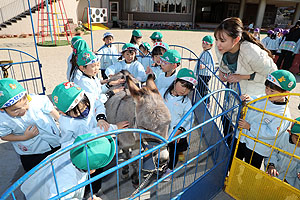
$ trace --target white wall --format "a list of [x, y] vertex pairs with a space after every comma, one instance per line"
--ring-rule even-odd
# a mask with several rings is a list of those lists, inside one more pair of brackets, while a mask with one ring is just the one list
[[[0, 34], [20, 34], [24, 33], [27, 34], [32, 33], [30, 15], [28, 15], [27, 18], [22, 18], [22, 20], [21, 21], [17, 21], [17, 23], [12, 23], [12, 25], [8, 25], [7, 28], [2, 28], [2, 31], [1, 29]], [[64, 0], [63, 2], [66, 10], [67, 16], [69, 19], [72, 18], [75, 25], [76, 24], [78, 23], [77, 13], [78, 1], [74, 0]], [[37, 31], [37, 13], [39, 12], [34, 12], [36, 13], [32, 13], [33, 17], [33, 21], [35, 30], [36, 33]], [[55, 8], [59, 8], [58, 4]], [[84, 1], [88, 2], [85, 0], [84, 0]]]

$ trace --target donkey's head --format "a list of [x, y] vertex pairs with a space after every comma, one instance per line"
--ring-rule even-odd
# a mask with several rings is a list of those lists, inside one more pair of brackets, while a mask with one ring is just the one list
[[[154, 82], [154, 79], [152, 75], [149, 75], [146, 82], [146, 86], [141, 88], [137, 87], [136, 85], [129, 76], [126, 79], [128, 87], [132, 97], [133, 97], [136, 104], [136, 122], [137, 128], [149, 130], [160, 135], [166, 139], [168, 138], [168, 133], [169, 125], [171, 121], [171, 116], [169, 111], [166, 105], [164, 104], [163, 99], [158, 90]], [[160, 166], [164, 165], [168, 162], [169, 158], [169, 154], [166, 147], [163, 147], [160, 152]], [[156, 139], [149, 135], [143, 135], [143, 138], [147, 138]], [[158, 158], [158, 154], [155, 154], [155, 159], [157, 163]]]
[[158, 134], [167, 139], [168, 135], [168, 130], [171, 119], [171, 116], [169, 111], [165, 104], [164, 105], [163, 99], [158, 90], [154, 82], [153, 76], [149, 75], [146, 82], [146, 86], [141, 88], [137, 87], [130, 77], [127, 77], [126, 79], [129, 90], [136, 103], [136, 122], [137, 128], [149, 130]]

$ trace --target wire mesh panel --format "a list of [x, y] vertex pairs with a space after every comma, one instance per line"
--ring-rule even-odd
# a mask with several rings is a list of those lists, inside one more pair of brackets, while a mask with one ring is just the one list
[[38, 59], [27, 53], [19, 50], [14, 49], [0, 48], [0, 78], [11, 78], [15, 79], [20, 82], [23, 87], [30, 93], [41, 94], [45, 94], [45, 88], [43, 82], [41, 70], [41, 65]]
[[[298, 99], [300, 94], [296, 93], [285, 93], [266, 96], [255, 99], [246, 104], [243, 110], [244, 115], [243, 119], [247, 121], [251, 125], [249, 130], [241, 128], [236, 146], [232, 164], [226, 186], [226, 192], [237, 199], [299, 199], [300, 195], [300, 181], [299, 177], [300, 163], [299, 133], [290, 131], [290, 125], [294, 126], [292, 123], [300, 124], [300, 122], [290, 118], [288, 106], [293, 98]], [[281, 98], [286, 99], [286, 104], [277, 105], [277, 109], [274, 113], [273, 103], [269, 100], [273, 98]]]

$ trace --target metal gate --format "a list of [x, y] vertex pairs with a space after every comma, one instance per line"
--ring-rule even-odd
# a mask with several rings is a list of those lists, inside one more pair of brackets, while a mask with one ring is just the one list
[[28, 93], [45, 94], [45, 89], [42, 76], [41, 67], [42, 66], [39, 60], [33, 56], [25, 52], [15, 49], [4, 48], [0, 48], [0, 78], [11, 78], [15, 79], [20, 82], [22, 86], [26, 89]]
[[[249, 134], [245, 134], [240, 130], [235, 152], [234, 153], [232, 164], [226, 185], [225, 191], [236, 199], [273, 199], [277, 200], [286, 199], [300, 199], [299, 181], [297, 175], [300, 165], [300, 159], [299, 150], [298, 152], [295, 144], [293, 148], [286, 149], [289, 143], [289, 133], [285, 131], [287, 123], [300, 123], [295, 120], [288, 117], [288, 104], [295, 99], [299, 100], [300, 93], [286, 93], [284, 94], [278, 94], [260, 97], [249, 102], [243, 109], [245, 119], [249, 110], [256, 112], [257, 119], [259, 120], [257, 132]], [[254, 143], [254, 146], [249, 164], [235, 156], [238, 149], [241, 138], [246, 138]], [[260, 169], [250, 165], [253, 160], [253, 152], [260, 146], [271, 150], [270, 157], [264, 157], [264, 163]], [[284, 106], [284, 112], [280, 113], [274, 113], [267, 109], [268, 104], [273, 104], [268, 99], [275, 96], [283, 96], [287, 96], [287, 102]], [[275, 158], [276, 162], [282, 160], [287, 161], [282, 167], [278, 177], [273, 177], [266, 173], [268, 164], [273, 163], [270, 158]], [[271, 119], [277, 123], [273, 122], [275, 131], [271, 133], [272, 135], [264, 133], [267, 130], [263, 128], [262, 124], [266, 124]], [[287, 183], [290, 181], [287, 177], [287, 172], [292, 171], [292, 172], [295, 170], [294, 176], [297, 183]], [[295, 168], [298, 162], [298, 166], [297, 170], [291, 168], [292, 164]], [[277, 171], [280, 166], [275, 163]]]

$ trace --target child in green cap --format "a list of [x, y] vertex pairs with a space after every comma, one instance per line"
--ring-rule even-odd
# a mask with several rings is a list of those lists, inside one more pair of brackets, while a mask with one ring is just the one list
[[122, 79], [116, 81], [112, 81], [108, 83], [104, 84], [101, 84], [100, 80], [96, 77], [99, 72], [100, 64], [99, 59], [92, 51], [88, 50], [83, 50], [77, 57], [77, 64], [78, 68], [77, 68], [73, 82], [75, 83], [85, 90], [85, 91], [93, 94], [97, 100], [100, 100], [104, 104], [107, 100], [109, 98], [119, 91], [123, 90], [123, 88], [117, 88], [111, 91], [109, 90], [110, 86], [115, 85], [117, 85], [124, 82], [124, 80]]
[[122, 55], [119, 59], [120, 61], [108, 67], [105, 72], [108, 77], [110, 77], [119, 72], [122, 70], [126, 70], [130, 72], [135, 78], [142, 82], [145, 82], [147, 78], [143, 65], [138, 61], [137, 60], [137, 51], [136, 46], [130, 43], [127, 43], [123, 45], [122, 50]]
[[58, 120], [59, 115], [46, 95], [29, 95], [19, 82], [14, 79], [8, 78], [0, 79], [0, 136], [2, 140], [9, 141], [11, 142], [15, 150], [20, 156], [21, 162], [23, 167], [26, 172], [30, 170], [46, 157], [60, 148], [59, 138], [60, 140], [60, 132], [54, 120], [54, 119]]
[[[61, 132], [61, 141], [62, 146], [71, 141], [72, 142], [79, 136], [83, 135], [89, 132], [100, 133], [112, 130], [114, 130], [128, 127], [129, 122], [121, 122], [116, 125], [108, 124], [105, 113], [103, 109], [103, 105], [99, 100], [95, 100], [94, 96], [89, 93], [87, 93], [81, 88], [77, 85], [72, 82], [63, 82], [55, 87], [52, 94], [52, 99], [54, 103], [61, 112], [62, 116], [61, 114], [59, 121]], [[92, 184], [94, 191], [98, 191], [101, 187], [101, 182], [97, 182]], [[98, 170], [95, 174], [96, 175], [102, 172]]]
[[[27, 200], [44, 199], [49, 199], [58, 195], [57, 190], [58, 189], [60, 194], [74, 187], [88, 179], [86, 155], [88, 156], [90, 172], [90, 174], [94, 174], [94, 171], [104, 167], [110, 163], [114, 156], [116, 151], [115, 143], [111, 136], [104, 136], [86, 143], [87, 148], [87, 152], [86, 152], [83, 144], [61, 155], [53, 160], [53, 166], [55, 173], [57, 184], [57, 189], [54, 179], [52, 167], [50, 163], [41, 168], [24, 182], [21, 187], [21, 190], [24, 194]], [[63, 199], [84, 199], [85, 186], [67, 195]], [[89, 133], [79, 136], [75, 139], [74, 144], [90, 138], [97, 137], [97, 134], [93, 133]], [[93, 191], [94, 195], [92, 199], [101, 200], [98, 196], [97, 191]], [[68, 141], [68, 146], [73, 144], [73, 142]]]
[[162, 42], [162, 38], [163, 36], [161, 32], [155, 31], [155, 33], [154, 31], [150, 37], [151, 41], [154, 43], [158, 42]]
[[[183, 117], [190, 109], [192, 106], [191, 101], [188, 97], [188, 95], [194, 88], [197, 84], [197, 81], [193, 71], [186, 68], [181, 68], [172, 84], [170, 84], [168, 88], [163, 88], [159, 91], [162, 95], [165, 103], [169, 110], [171, 115], [171, 122], [169, 128], [169, 135], [171, 134], [176, 126]], [[168, 168], [163, 176], [166, 176], [173, 170], [177, 163], [180, 152], [187, 151], [188, 143], [185, 135], [177, 141], [175, 157], [174, 156], [175, 147], [175, 143], [169, 143], [168, 146], [169, 155], [170, 159], [168, 164]], [[182, 125], [176, 132], [174, 135], [174, 137], [184, 132], [190, 128], [191, 124], [193, 124], [193, 119], [191, 114], [185, 120]], [[170, 176], [163, 180], [169, 181], [171, 177]]]
[[[267, 166], [267, 173], [280, 179], [281, 179], [300, 190], [300, 160], [296, 158], [292, 158], [288, 155], [284, 153], [274, 150], [272, 154], [269, 158], [265, 159], [265, 163]], [[298, 121], [292, 124], [291, 129], [284, 132], [282, 136], [276, 142], [275, 146], [281, 149], [294, 155], [300, 156], [300, 142], [299, 138], [300, 134], [300, 117], [294, 120]]]
[[144, 54], [143, 55], [139, 55], [138, 60], [143, 66], [145, 71], [147, 70], [147, 67], [152, 65], [153, 64], [153, 60], [151, 59], [151, 55], [150, 50], [151, 52], [151, 47], [149, 43], [147, 42], [142, 42], [140, 46], [139, 47], [140, 51]]
[[146, 74], [153, 74], [155, 77], [156, 79], [159, 75], [159, 74], [163, 72], [161, 68], [161, 58], [160, 58], [169, 48], [168, 44], [167, 44], [163, 42], [158, 42], [154, 43], [151, 54], [152, 58], [152, 59], [154, 63], [148, 67], [147, 65]]
[[76, 69], [77, 69], [77, 58], [78, 54], [85, 50], [90, 50], [89, 46], [88, 45], [84, 39], [80, 36], [76, 36], [72, 38], [71, 42], [71, 46], [73, 51], [71, 55], [68, 57], [67, 62], [68, 67], [67, 70], [67, 80], [69, 80], [69, 81], [74, 78]]
[[114, 46], [110, 44], [114, 42], [114, 36], [113, 34], [109, 32], [105, 32], [103, 36], [103, 38], [104, 44], [96, 54], [100, 54], [102, 55], [97, 55], [100, 60], [101, 74], [103, 80], [108, 79], [108, 78], [105, 73], [106, 68], [115, 63], [118, 62], [118, 52], [115, 46]]
[[130, 43], [134, 45], [136, 49], [138, 49], [141, 42], [142, 36], [142, 34], [140, 30], [133, 30], [132, 32], [132, 36], [130, 40]]
[[[202, 44], [203, 52], [199, 55], [199, 60], [196, 65], [194, 71], [195, 74], [198, 75], [200, 81], [198, 82], [197, 89], [203, 98], [208, 92], [209, 84], [210, 80], [213, 72], [215, 71], [214, 67], [214, 63], [211, 51], [212, 45], [213, 47], [213, 42], [214, 40], [212, 36], [208, 35], [202, 39]], [[209, 104], [209, 97], [205, 103]]]
[[[240, 118], [239, 123], [239, 128], [243, 129], [243, 133], [256, 138], [266, 143], [273, 145], [276, 137], [279, 139], [289, 126], [290, 122], [286, 120], [282, 120], [274, 116], [268, 115], [258, 111], [249, 108], [245, 120]], [[260, 143], [255, 143], [255, 141], [246, 137], [241, 137], [237, 153], [237, 158], [241, 159], [241, 160], [245, 158], [245, 161], [250, 164], [259, 169], [260, 169], [262, 162], [264, 157], [269, 157], [272, 149]], [[265, 91], [266, 95], [269, 95], [283, 93], [288, 93], [296, 87], [296, 80], [294, 76], [291, 72], [284, 70], [277, 70], [268, 75], [265, 84]], [[287, 106], [287, 101], [286, 96], [282, 95], [267, 98], [257, 101], [251, 104], [251, 106], [274, 113], [278, 115], [290, 118], [290, 112]], [[265, 95], [263, 95], [256, 97], [251, 97], [246, 94], [241, 96], [242, 101], [247, 101], [258, 98]], [[251, 163], [249, 162], [253, 151], [253, 155]], [[238, 138], [238, 135], [235, 136]]]
[[167, 51], [160, 57], [161, 59], [161, 66], [163, 73], [160, 73], [156, 79], [155, 78], [155, 82], [156, 84], [158, 89], [160, 90], [164, 88], [167, 88], [172, 84], [176, 77], [176, 69], [180, 64], [181, 60], [181, 56], [177, 50], [171, 49]]

